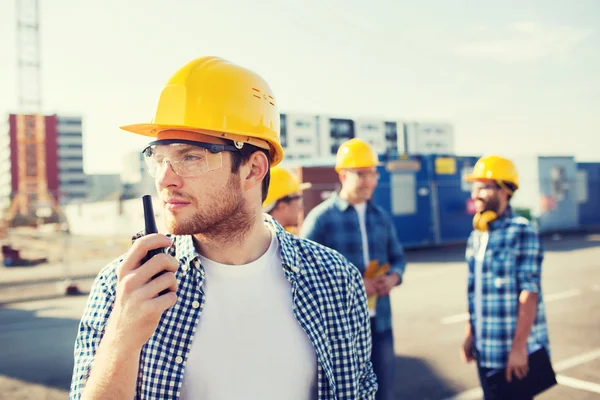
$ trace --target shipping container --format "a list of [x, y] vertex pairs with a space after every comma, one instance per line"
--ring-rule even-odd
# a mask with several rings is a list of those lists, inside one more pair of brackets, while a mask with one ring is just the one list
[[471, 199], [471, 186], [463, 177], [472, 172], [473, 168], [479, 157], [431, 156], [426, 157], [432, 171], [432, 208], [434, 212], [434, 225], [436, 233], [436, 244], [460, 243], [466, 241], [472, 230], [472, 220], [475, 213], [474, 205]]
[[578, 178], [577, 183], [578, 189], [579, 221], [579, 225], [584, 228], [596, 227], [600, 227], [600, 163], [577, 163], [577, 172]]
[[431, 199], [430, 172], [426, 160], [418, 156], [386, 161], [378, 170], [380, 177], [379, 183], [373, 195], [373, 202], [387, 211], [391, 218], [399, 239], [403, 246], [408, 248], [428, 246], [435, 243], [435, 231], [433, 221], [432, 203]]
[[526, 156], [513, 159], [520, 177], [520, 186], [511, 202], [515, 209], [520, 209], [529, 214], [536, 223], [540, 232], [544, 233], [575, 230], [579, 225], [579, 205], [577, 187], [577, 167], [574, 157], [568, 156]]
[[305, 216], [315, 207], [328, 198], [331, 194], [340, 190], [341, 186], [337, 172], [335, 171], [333, 162], [327, 162], [320, 165], [311, 165], [299, 166], [291, 169], [299, 178], [303, 182], [308, 182], [312, 184], [311, 188], [304, 190], [303, 194], [304, 212]]

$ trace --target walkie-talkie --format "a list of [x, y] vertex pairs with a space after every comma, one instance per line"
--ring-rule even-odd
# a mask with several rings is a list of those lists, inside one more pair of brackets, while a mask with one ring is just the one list
[[[151, 195], [144, 195], [142, 198], [144, 214], [145, 228], [144, 235], [150, 235], [148, 234], [158, 233], [153, 208]], [[148, 251], [145, 257], [141, 260], [141, 264], [143, 264], [149, 260], [155, 255], [162, 253], [166, 250], [163, 248], [159, 248]], [[162, 275], [166, 271], [162, 271], [151, 277], [154, 279]], [[159, 296], [168, 293], [169, 291], [167, 288], [159, 293]]]

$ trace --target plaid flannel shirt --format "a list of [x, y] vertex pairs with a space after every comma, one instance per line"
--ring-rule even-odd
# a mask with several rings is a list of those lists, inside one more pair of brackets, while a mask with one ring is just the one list
[[[357, 210], [335, 192], [331, 197], [313, 209], [306, 217], [302, 225], [300, 235], [306, 238], [338, 251], [342, 254], [364, 274], [365, 268], [363, 254], [362, 237]], [[390, 263], [390, 273], [394, 272], [403, 277], [406, 264], [403, 249], [399, 241], [394, 227], [388, 214], [381, 208], [369, 201], [366, 210], [366, 230], [368, 239], [369, 255], [371, 260], [375, 259], [381, 264]], [[375, 329], [379, 332], [392, 328], [392, 318], [390, 296], [386, 295], [378, 298], [376, 306]]]
[[[376, 378], [370, 361], [371, 347], [371, 336], [366, 296], [360, 274], [348, 261], [336, 252], [289, 234], [269, 216], [265, 215], [265, 222], [279, 240], [283, 265], [283, 272], [290, 283], [294, 302], [293, 313], [312, 343], [317, 357], [317, 383], [318, 399], [373, 399], [377, 388]], [[176, 277], [179, 283], [177, 304], [164, 312], [156, 331], [142, 348], [135, 399], [179, 399], [187, 360], [197, 324], [202, 314], [205, 298], [202, 288], [205, 276], [192, 240], [191, 236], [174, 236], [174, 243], [167, 251], [180, 262]], [[124, 258], [119, 258], [105, 267], [96, 279], [80, 324], [74, 351], [75, 362], [69, 399], [80, 399], [90, 373], [96, 351], [102, 338], [106, 324], [114, 304], [117, 279], [116, 270]]]
[[475, 300], [475, 255], [477, 254], [482, 232], [474, 230], [468, 239], [466, 255], [469, 270], [468, 279], [468, 304], [471, 324], [478, 347], [477, 360], [482, 367], [500, 369], [505, 367], [512, 345], [518, 317], [519, 297], [522, 290], [539, 293], [536, 316], [527, 343], [529, 350], [543, 346], [550, 352], [544, 304], [541, 289], [541, 279], [543, 252], [537, 231], [525, 218], [518, 216], [509, 208], [502, 216], [490, 224], [488, 242], [482, 267], [482, 292], [480, 308], [482, 313], [481, 332], [475, 332], [476, 323]]

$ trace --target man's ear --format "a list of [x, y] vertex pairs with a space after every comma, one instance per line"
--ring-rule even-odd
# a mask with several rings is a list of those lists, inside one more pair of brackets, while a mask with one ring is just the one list
[[280, 211], [286, 207], [286, 203], [282, 202], [283, 201], [278, 201], [274, 208], [274, 212], [275, 210], [279, 210]]
[[511, 196], [510, 190], [505, 187], [502, 187], [500, 191], [500, 193], [505, 202], [507, 202], [510, 200]]
[[257, 185], [261, 185], [263, 180], [267, 173], [269, 169], [269, 161], [267, 157], [262, 151], [257, 151], [252, 154], [247, 162], [244, 167], [244, 175], [242, 176], [244, 188], [247, 190]]

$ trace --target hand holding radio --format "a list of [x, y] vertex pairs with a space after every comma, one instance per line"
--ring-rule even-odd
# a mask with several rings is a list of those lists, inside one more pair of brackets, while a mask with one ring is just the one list
[[175, 275], [178, 268], [178, 261], [163, 251], [172, 245], [172, 240], [164, 235], [157, 233], [156, 225], [152, 209], [150, 196], [144, 196], [144, 208], [146, 223], [146, 230], [143, 235], [135, 238], [132, 246], [117, 271], [118, 283], [117, 282], [115, 303], [105, 331], [113, 343], [124, 351], [128, 351], [140, 349], [154, 333], [163, 313], [177, 303], [177, 281]]

